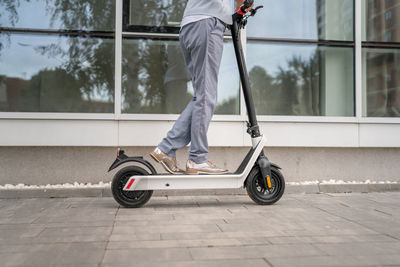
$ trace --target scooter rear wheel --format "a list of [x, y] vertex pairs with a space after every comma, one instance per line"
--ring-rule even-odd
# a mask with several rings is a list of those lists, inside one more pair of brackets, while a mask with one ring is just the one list
[[271, 167], [271, 188], [268, 189], [264, 187], [261, 179], [266, 179], [262, 177], [261, 172], [258, 166], [254, 166], [250, 172], [247, 178], [246, 185], [246, 189], [250, 198], [255, 202], [260, 205], [269, 205], [273, 204], [279, 200], [282, 196], [284, 192], [285, 187], [285, 183], [284, 178], [280, 171], [276, 167]]
[[143, 206], [147, 202], [148, 202], [154, 192], [152, 190], [144, 191], [128, 191], [122, 190], [131, 176], [136, 175], [148, 175], [148, 172], [142, 168], [137, 166], [127, 166], [117, 172], [112, 181], [111, 187], [113, 196], [116, 201], [121, 205], [128, 208], [137, 208]]

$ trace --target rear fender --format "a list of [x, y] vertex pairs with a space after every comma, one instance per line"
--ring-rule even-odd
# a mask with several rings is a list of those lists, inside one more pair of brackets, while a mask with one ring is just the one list
[[136, 162], [141, 164], [145, 166], [149, 169], [152, 174], [157, 174], [157, 173], [155, 169], [147, 160], [143, 159], [144, 158], [140, 156], [134, 157], [128, 157], [128, 156], [124, 154], [123, 150], [122, 149], [120, 155], [119, 153], [116, 159], [111, 165], [108, 170], [108, 172], [126, 163], [132, 162]]

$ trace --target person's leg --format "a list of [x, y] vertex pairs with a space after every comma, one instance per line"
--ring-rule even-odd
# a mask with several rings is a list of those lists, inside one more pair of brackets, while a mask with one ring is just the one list
[[190, 101], [181, 115], [180, 115], [170, 131], [168, 131], [167, 136], [159, 143], [158, 147], [161, 151], [171, 157], [176, 158], [176, 150], [185, 147], [190, 141], [190, 131], [191, 121], [193, 106], [193, 101]]
[[200, 21], [195, 29], [192, 30], [191, 35], [184, 40], [190, 48], [191, 61], [193, 62], [192, 77], [193, 86], [195, 90], [195, 101], [193, 101], [191, 124], [191, 144], [189, 150], [189, 160], [199, 164], [207, 161], [206, 157], [209, 151], [207, 137], [207, 133], [210, 122], [214, 112], [217, 100], [218, 78], [219, 68], [222, 56], [223, 46], [223, 34], [225, 27], [217, 18], [211, 18]]
[[[184, 147], [190, 143], [191, 133], [190, 134], [191, 128], [192, 115], [194, 100], [191, 100], [188, 104], [164, 139], [160, 143], [158, 147], [161, 151], [171, 157], [176, 157], [176, 150]], [[196, 22], [187, 25], [182, 28], [179, 35], [180, 44], [183, 55], [187, 68], [193, 79], [193, 63], [191, 57], [190, 52], [184, 41], [186, 37], [195, 27]], [[182, 97], [177, 95], [176, 98]]]

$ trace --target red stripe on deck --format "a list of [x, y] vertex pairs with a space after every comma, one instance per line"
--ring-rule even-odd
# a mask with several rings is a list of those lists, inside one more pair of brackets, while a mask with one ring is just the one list
[[135, 180], [136, 179], [131, 179], [131, 180], [128, 185], [126, 189], [130, 189], [130, 188]]

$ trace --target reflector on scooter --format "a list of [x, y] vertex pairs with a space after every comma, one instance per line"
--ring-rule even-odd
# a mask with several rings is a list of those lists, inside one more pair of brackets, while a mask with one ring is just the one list
[[128, 191], [134, 182], [135, 180], [136, 179], [131, 179], [129, 183], [126, 188]]
[[268, 188], [271, 188], [272, 187], [271, 183], [270, 176], [267, 176], [267, 182]]

